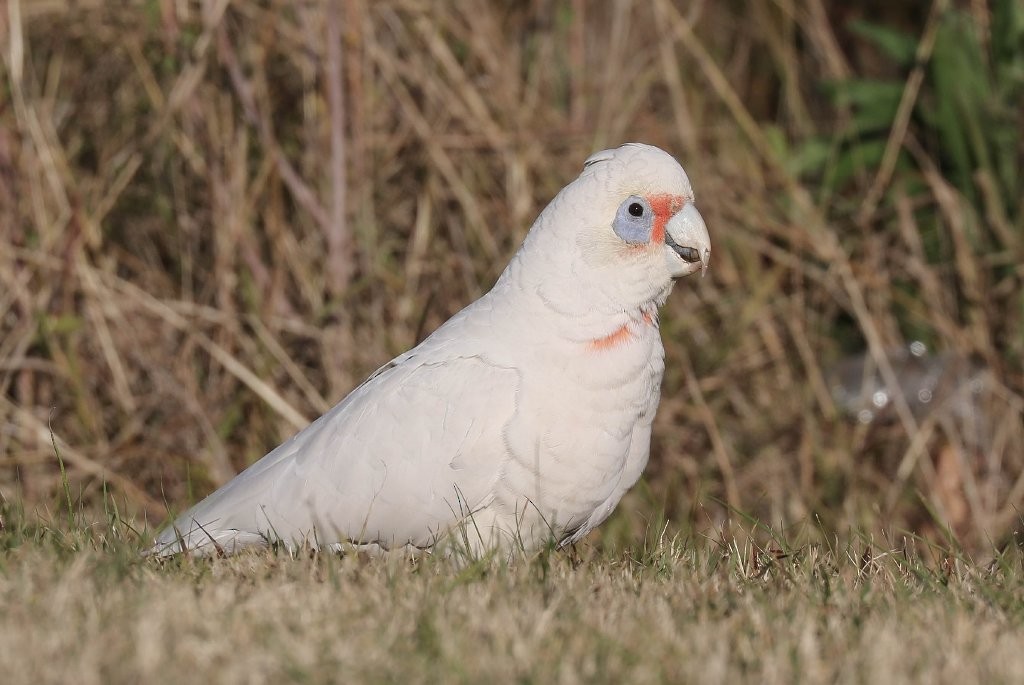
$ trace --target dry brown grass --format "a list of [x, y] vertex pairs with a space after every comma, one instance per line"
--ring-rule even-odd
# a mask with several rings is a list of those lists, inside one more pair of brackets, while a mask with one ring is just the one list
[[652, 535], [649, 545], [609, 556], [584, 556], [577, 564], [565, 554], [545, 554], [509, 569], [485, 561], [457, 571], [436, 558], [410, 563], [327, 555], [292, 559], [269, 552], [216, 560], [177, 560], [163, 566], [140, 560], [130, 534], [117, 522], [67, 534], [50, 529], [10, 529], [16, 543], [0, 555], [0, 669], [6, 683], [354, 682], [723, 683], [1016, 683], [1024, 676], [1021, 555], [1015, 548], [985, 569], [953, 556], [942, 561], [912, 545], [891, 549], [862, 540], [766, 549], [734, 542], [708, 546]]
[[[0, 25], [0, 495], [27, 508], [56, 501], [61, 481], [50, 430], [67, 464], [74, 506], [96, 511], [106, 487], [124, 512], [147, 515], [152, 524], [216, 486], [336, 401], [377, 365], [411, 345], [490, 286], [537, 212], [595, 149], [629, 140], [651, 141], [674, 152], [689, 171], [716, 247], [708, 279], [680, 283], [663, 316], [668, 365], [649, 476], [603, 533], [611, 548], [633, 539], [653, 514], [700, 529], [720, 527], [732, 508], [775, 523], [814, 521], [826, 530], [910, 530], [941, 538], [945, 523], [967, 548], [986, 551], [1005, 542], [1024, 498], [1022, 406], [1022, 194], [994, 162], [978, 161], [965, 181], [921, 107], [942, 108], [942, 93], [930, 70], [945, 48], [946, 3], [907, 3], [872, 19], [919, 37], [917, 65], [904, 71], [849, 27], [867, 12], [856, 5], [800, 0], [744, 4], [648, 2], [491, 3], [219, 1], [86, 2], [5, 0]], [[916, 414], [895, 395], [895, 420], [858, 425], [838, 413], [828, 387], [828, 368], [844, 354], [868, 348], [886, 381], [897, 376], [886, 355], [915, 338], [988, 369], [982, 441], [965, 439], [963, 425], [940, 413]], [[900, 104], [890, 121], [871, 132], [850, 129], [864, 105], [828, 98], [830, 85], [853, 77], [895, 81]], [[1001, 28], [988, 26], [995, 4], [971, 3], [955, 15], [987, 50]], [[840, 182], [834, 179], [858, 145], [867, 158]], [[825, 162], [815, 167], [803, 163], [809, 150], [825, 150]], [[999, 147], [1022, 159], [1020, 136]]]

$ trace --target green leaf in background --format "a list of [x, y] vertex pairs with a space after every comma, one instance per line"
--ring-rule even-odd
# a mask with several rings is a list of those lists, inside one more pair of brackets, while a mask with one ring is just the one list
[[997, 131], [992, 132], [996, 152], [994, 162], [996, 174], [1002, 185], [1000, 196], [1005, 199], [1010, 214], [1017, 217], [1018, 222], [1024, 222], [1024, 215], [1021, 211], [1020, 169], [1024, 161], [1024, 149], [1021, 138], [1024, 127], [1024, 4], [1018, 0], [997, 0], [993, 7], [990, 44], [995, 115], [1001, 123]]
[[[1018, 226], [1024, 219], [1021, 212], [1020, 170], [1024, 161], [1022, 134], [1024, 130], [1024, 4], [1017, 0], [996, 0], [991, 7], [991, 22], [982, 28], [969, 11], [949, 10], [940, 16], [934, 46], [925, 66], [926, 74], [916, 101], [910, 132], [935, 158], [942, 173], [981, 215], [1003, 216]], [[904, 78], [884, 79], [863, 77], [825, 84], [835, 106], [849, 109], [850, 119], [836, 137], [839, 153], [831, 158], [823, 153], [820, 140], [799, 147], [792, 165], [803, 174], [823, 173], [825, 183], [837, 190], [854, 177], [871, 171], [881, 160], [880, 138], [888, 135], [906, 85]], [[861, 20], [849, 23], [850, 30], [876, 48], [897, 67], [909, 70], [915, 63], [918, 38], [896, 29]], [[996, 192], [981, 193], [979, 183], [994, 183]]]
[[991, 97], [988, 77], [978, 40], [977, 29], [960, 14], [948, 14], [941, 21], [930, 66], [935, 95], [934, 104], [935, 124], [945, 157], [950, 164], [954, 180], [960, 191], [969, 197], [974, 197], [972, 175], [977, 167], [991, 170], [986, 134], [990, 130], [986, 107]]
[[856, 176], [876, 169], [881, 160], [885, 149], [886, 141], [883, 137], [882, 138], [860, 142], [845, 148], [837, 159], [829, 177], [826, 182], [837, 188], [841, 187]]
[[863, 135], [881, 131], [888, 131], [895, 115], [903, 90], [903, 83], [895, 81], [885, 81], [874, 79], [850, 79], [842, 82], [833, 82], [827, 86], [836, 105], [840, 107], [850, 107], [853, 111], [853, 129], [848, 132], [857, 135]]
[[818, 136], [809, 139], [793, 149], [786, 161], [791, 173], [801, 176], [820, 173], [824, 168], [833, 150], [833, 145], [831, 141], [823, 137]]
[[872, 43], [901, 66], [909, 66], [914, 62], [917, 43], [916, 37], [891, 28], [876, 25], [864, 20], [855, 20], [849, 24], [849, 30]]

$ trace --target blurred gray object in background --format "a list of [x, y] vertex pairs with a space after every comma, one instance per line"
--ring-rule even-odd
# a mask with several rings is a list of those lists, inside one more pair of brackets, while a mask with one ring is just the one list
[[[915, 418], [922, 420], [932, 417], [947, 428], [955, 426], [966, 447], [983, 448], [985, 432], [985, 394], [993, 388], [991, 372], [966, 357], [953, 353], [930, 354], [925, 344], [915, 340], [905, 348], [892, 350], [887, 353], [899, 386]], [[829, 387], [834, 401], [841, 412], [863, 424], [890, 420], [896, 416], [892, 392], [879, 373], [877, 363], [868, 352], [842, 358], [829, 373]]]

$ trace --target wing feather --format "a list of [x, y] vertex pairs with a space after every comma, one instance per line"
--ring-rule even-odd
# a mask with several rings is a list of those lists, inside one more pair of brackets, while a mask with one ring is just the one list
[[185, 548], [206, 553], [277, 541], [290, 545], [375, 544], [384, 548], [431, 545], [440, 534], [492, 497], [494, 483], [507, 456], [501, 432], [514, 415], [518, 373], [476, 355], [456, 356], [440, 360], [409, 352], [378, 371], [335, 407], [180, 517], [158, 537], [152, 552], [161, 555], [175, 554]]

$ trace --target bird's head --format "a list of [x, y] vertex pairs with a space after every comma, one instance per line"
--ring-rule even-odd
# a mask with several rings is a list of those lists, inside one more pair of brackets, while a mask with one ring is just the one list
[[663, 301], [677, 278], [708, 269], [711, 250], [710, 239], [703, 219], [695, 206], [693, 193], [687, 174], [673, 157], [657, 147], [632, 143], [589, 156], [579, 177], [563, 189], [540, 216], [523, 247], [546, 266], [544, 283], [538, 283], [544, 297], [554, 304], [563, 299], [555, 289], [584, 289], [594, 306], [622, 310]]

